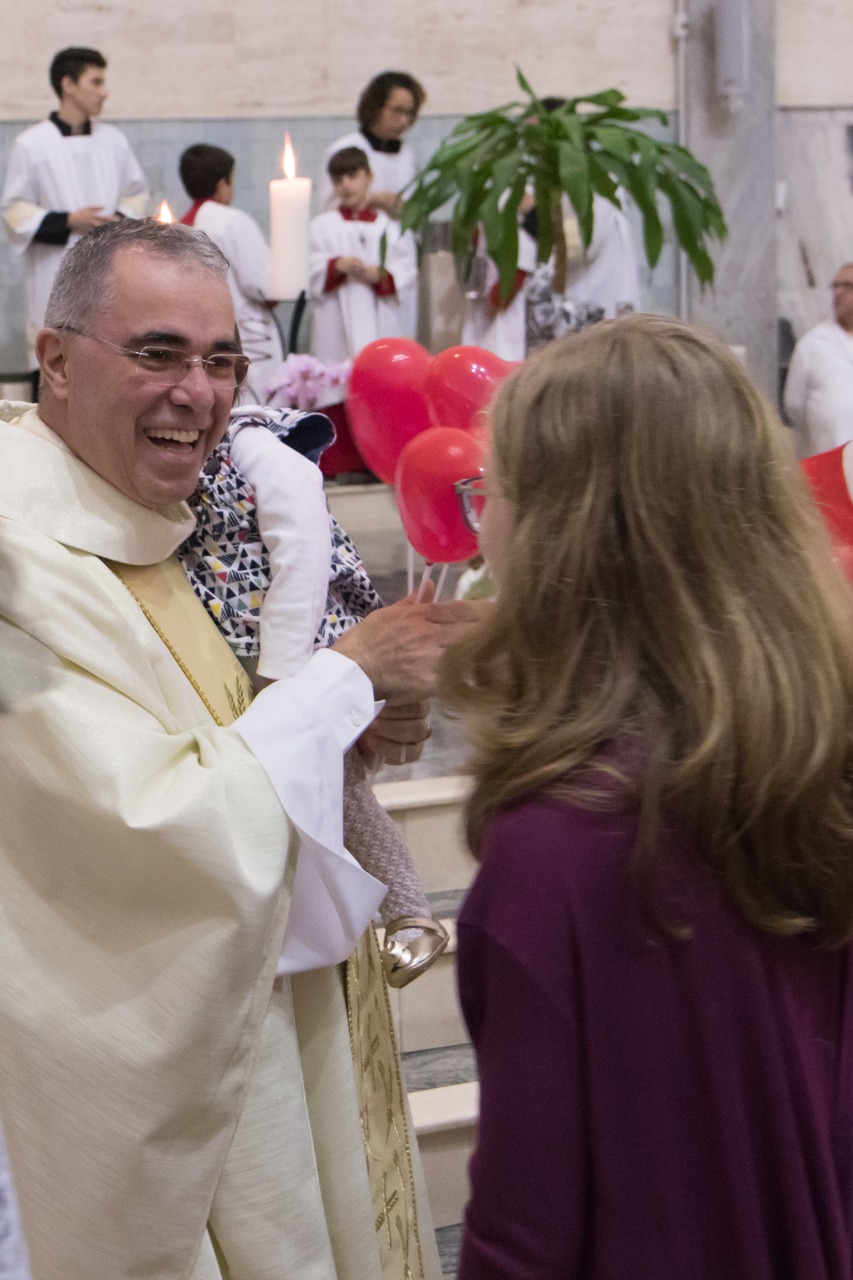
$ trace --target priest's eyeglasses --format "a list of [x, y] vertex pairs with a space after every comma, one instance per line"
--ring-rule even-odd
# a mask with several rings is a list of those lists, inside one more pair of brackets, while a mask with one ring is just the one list
[[485, 479], [482, 474], [457, 481], [454, 485], [454, 489], [458, 497], [464, 521], [469, 530], [475, 533], [479, 533], [482, 510], [487, 497]]
[[211, 383], [224, 389], [233, 389], [240, 386], [245, 380], [251, 363], [250, 359], [241, 353], [229, 352], [215, 353], [206, 357], [197, 355], [189, 356], [179, 349], [157, 345], [147, 345], [139, 350], [127, 348], [69, 326], [57, 326], [63, 330], [105, 344], [135, 360], [137, 367], [147, 380], [166, 386], [177, 385], [185, 378], [193, 365], [200, 364]]

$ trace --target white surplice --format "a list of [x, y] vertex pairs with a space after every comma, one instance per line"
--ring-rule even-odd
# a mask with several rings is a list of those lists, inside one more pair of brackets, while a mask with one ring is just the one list
[[[407, 337], [405, 315], [416, 290], [417, 280], [416, 248], [410, 232], [400, 235], [399, 224], [378, 211], [374, 221], [348, 220], [337, 210], [331, 210], [312, 218], [309, 233], [310, 269], [309, 293], [313, 306], [311, 350], [320, 360], [334, 362], [353, 358], [370, 342], [382, 337]], [[337, 257], [359, 257], [366, 266], [379, 266], [380, 244], [383, 234], [387, 236], [386, 268], [394, 281], [395, 295], [386, 297], [378, 296], [371, 286], [350, 280], [327, 293], [325, 289], [329, 261]]]
[[48, 298], [63, 256], [80, 237], [72, 233], [65, 245], [42, 244], [32, 239], [49, 211], [72, 211], [90, 206], [132, 217], [143, 216], [147, 194], [147, 181], [123, 133], [112, 125], [92, 120], [90, 134], [65, 136], [49, 118], [23, 131], [14, 141], [0, 201], [5, 225], [14, 251], [24, 256], [27, 339], [32, 365], [35, 369], [34, 344], [38, 330], [42, 327]]
[[[461, 338], [462, 344], [480, 347], [507, 361], [521, 361], [526, 356], [526, 296], [523, 284], [504, 307], [493, 306], [492, 293], [499, 280], [497, 266], [487, 252], [484, 233], [480, 230], [477, 239], [475, 271], [482, 284], [476, 297], [465, 297], [465, 315]], [[536, 241], [520, 226], [519, 233], [517, 270], [529, 275], [536, 266]]]
[[[348, 147], [358, 147], [367, 155], [372, 175], [372, 189], [378, 192], [400, 193], [415, 177], [417, 170], [417, 159], [414, 151], [408, 141], [402, 140], [398, 151], [392, 152], [374, 149], [369, 140], [360, 130], [355, 130], [335, 140], [324, 153], [321, 174], [318, 181], [315, 207], [322, 211], [333, 210], [336, 206], [336, 199], [327, 168], [331, 156]], [[401, 303], [401, 336], [412, 338], [416, 335], [418, 319], [417, 270], [414, 286]]]
[[[585, 304], [602, 308], [607, 319], [614, 318], [622, 308], [640, 310], [640, 292], [637, 262], [629, 223], [623, 211], [606, 198], [595, 193], [593, 197], [593, 237], [586, 250], [570, 256], [566, 296], [576, 307]], [[563, 202], [564, 218], [577, 220], [565, 196]], [[566, 237], [571, 241], [577, 234], [579, 246], [579, 232]]]
[[[49, 676], [0, 718], [0, 789], [4, 816], [0, 841], [0, 1106], [34, 1277], [43, 1280], [282, 1280], [379, 1280], [379, 1262], [340, 975], [328, 966], [276, 980], [275, 970], [299, 871], [310, 864], [335, 899], [332, 868], [348, 863], [340, 838], [341, 754], [375, 713], [370, 683], [356, 665], [328, 650], [313, 657], [301, 675], [269, 686], [229, 728], [218, 725], [180, 663], [102, 556], [126, 565], [165, 565], [193, 523], [185, 504], [154, 512], [121, 495], [68, 451], [28, 406], [0, 405], [0, 661], [23, 642], [44, 653]], [[337, 881], [338, 932], [361, 929], [376, 903], [368, 885], [357, 908], [351, 901], [361, 868]]]

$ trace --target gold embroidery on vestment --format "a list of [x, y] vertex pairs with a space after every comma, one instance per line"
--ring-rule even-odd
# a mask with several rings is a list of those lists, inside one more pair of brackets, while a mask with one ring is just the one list
[[[390, 1004], [375, 933], [372, 927], [360, 940], [346, 967], [347, 1008], [364, 1138], [383, 1280], [424, 1280], [424, 1267], [418, 1223], [415, 1187], [404, 1091], [397, 1053]], [[358, 1053], [357, 1046], [368, 1044], [367, 1052]]]

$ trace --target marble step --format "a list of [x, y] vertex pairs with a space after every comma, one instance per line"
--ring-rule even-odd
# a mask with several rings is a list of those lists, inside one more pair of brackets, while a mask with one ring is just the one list
[[433, 911], [451, 935], [448, 949], [431, 968], [403, 990], [390, 993], [402, 1053], [462, 1043], [467, 1037], [456, 993], [455, 954], [456, 950], [455, 919], [462, 898], [476, 871], [476, 865], [467, 848], [462, 830], [462, 812], [469, 785], [467, 778], [455, 776], [411, 779], [407, 781], [377, 783], [374, 788], [378, 798], [402, 830]]
[[458, 1001], [456, 977], [456, 916], [465, 890], [456, 890], [427, 894], [433, 914], [442, 924], [449, 934], [448, 948], [428, 970], [403, 989], [389, 991], [400, 1053], [406, 1054], [461, 1044], [469, 1039]]
[[437, 1229], [455, 1226], [462, 1221], [469, 1192], [467, 1166], [475, 1140], [478, 1109], [478, 1092], [474, 1054], [470, 1045], [465, 1044], [403, 1055], [403, 1070], [409, 1092], [409, 1101], [425, 1175], [434, 1224]]
[[380, 802], [400, 827], [409, 846], [426, 894], [463, 890], [469, 886], [475, 875], [477, 864], [468, 850], [463, 831], [462, 816], [470, 785], [468, 778], [456, 775], [436, 777], [419, 777], [401, 781], [380, 781], [373, 786]]
[[435, 1232], [437, 1246], [444, 1280], [456, 1280], [458, 1270], [462, 1233], [462, 1224], [455, 1224], [441, 1228], [437, 1228]]
[[329, 508], [342, 527], [358, 542], [363, 534], [378, 531], [403, 532], [396, 506], [393, 488], [380, 482], [351, 485], [325, 482], [325, 492]]
[[471, 1084], [477, 1080], [476, 1060], [473, 1047], [467, 1041], [454, 1045], [449, 1045], [439, 1048], [403, 1053], [401, 1057], [404, 1080], [410, 1095], [423, 1093], [433, 1090]]

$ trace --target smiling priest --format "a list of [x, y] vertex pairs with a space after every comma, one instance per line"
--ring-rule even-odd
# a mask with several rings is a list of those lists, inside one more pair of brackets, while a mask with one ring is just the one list
[[345, 852], [341, 834], [342, 753], [365, 730], [380, 745], [384, 729], [374, 699], [401, 704], [430, 696], [437, 659], [469, 621], [459, 606], [399, 604], [372, 615], [293, 677], [270, 685], [253, 701], [245, 673], [193, 594], [173, 553], [193, 525], [186, 500], [220, 437], [248, 362], [236, 346], [226, 261], [207, 239], [184, 227], [126, 221], [107, 224], [85, 236], [63, 261], [37, 347], [43, 377], [40, 408], [5, 405], [0, 440], [0, 660], [23, 640], [47, 655], [51, 678], [0, 716], [0, 973], [0, 1109], [34, 1280], [433, 1280], [439, 1271], [371, 933], [364, 932], [385, 889]]

